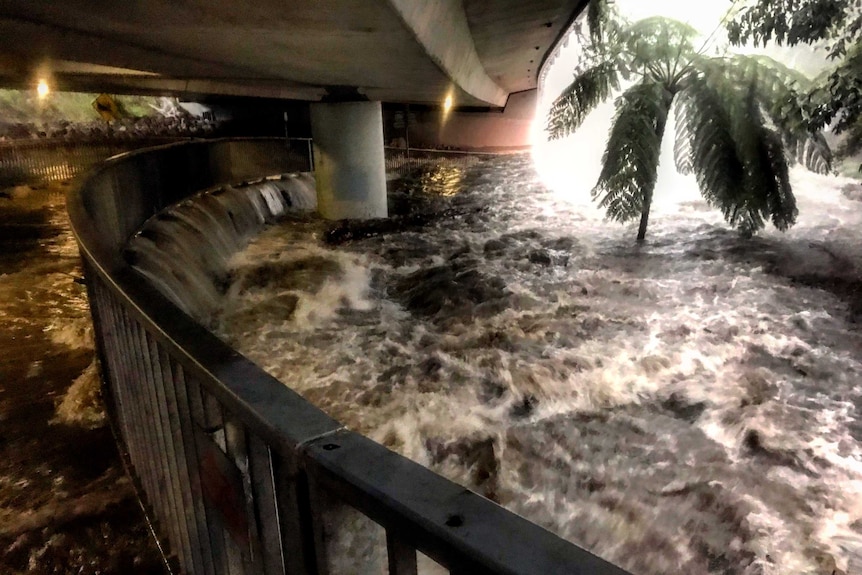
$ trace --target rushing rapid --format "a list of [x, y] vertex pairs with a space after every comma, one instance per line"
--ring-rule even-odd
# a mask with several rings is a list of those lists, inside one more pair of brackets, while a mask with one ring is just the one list
[[[739, 237], [699, 198], [655, 207], [646, 244], [636, 245], [633, 229], [605, 222], [594, 206], [570, 203], [542, 185], [527, 155], [489, 160], [469, 169], [434, 163], [394, 183], [390, 203], [393, 221], [334, 225], [298, 213], [265, 230], [216, 274], [206, 300], [219, 303], [196, 313], [231, 344], [347, 426], [468, 487], [638, 575], [676, 573], [821, 574], [862, 572], [862, 338], [857, 321], [862, 317], [862, 209], [850, 180], [794, 172], [794, 183], [800, 210], [799, 224], [785, 234], [769, 230], [751, 240]], [[356, 537], [342, 537], [358, 553], [386, 560]]]

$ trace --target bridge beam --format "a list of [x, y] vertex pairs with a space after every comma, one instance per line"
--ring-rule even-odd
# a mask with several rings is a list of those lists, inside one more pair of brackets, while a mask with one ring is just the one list
[[315, 169], [319, 212], [324, 218], [333, 220], [350, 218], [363, 219], [388, 217], [387, 202], [382, 113], [380, 102], [360, 102], [316, 103], [311, 105], [311, 120], [314, 145]]

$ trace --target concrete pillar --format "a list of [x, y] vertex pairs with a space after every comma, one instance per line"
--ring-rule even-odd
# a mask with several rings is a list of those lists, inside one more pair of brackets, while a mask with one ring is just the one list
[[315, 161], [315, 173], [319, 211], [325, 219], [339, 219], [352, 218], [363, 219], [388, 217], [383, 140], [383, 130], [381, 104], [377, 102], [343, 102], [339, 103], [315, 103], [311, 105], [311, 119]]

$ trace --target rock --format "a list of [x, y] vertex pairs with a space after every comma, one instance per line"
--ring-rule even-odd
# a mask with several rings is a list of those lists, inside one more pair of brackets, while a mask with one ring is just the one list
[[706, 410], [706, 402], [693, 402], [678, 392], [673, 392], [668, 398], [661, 403], [662, 408], [672, 413], [678, 418], [690, 422], [694, 422]]
[[498, 256], [502, 255], [505, 251], [506, 247], [506, 243], [499, 239], [491, 239], [486, 242], [484, 246], [483, 250], [486, 256]]
[[748, 454], [759, 458], [770, 464], [789, 467], [810, 475], [812, 473], [803, 464], [798, 455], [789, 450], [772, 447], [764, 444], [762, 436], [757, 430], [751, 429], [746, 431], [743, 441], [743, 446]]
[[515, 403], [510, 410], [510, 416], [513, 418], [525, 418], [532, 414], [535, 408], [539, 404], [538, 399], [534, 396], [529, 394], [524, 396], [521, 400]]
[[426, 439], [426, 448], [434, 465], [439, 465], [448, 459], [470, 470], [470, 479], [472, 487], [491, 500], [496, 500], [498, 489], [499, 462], [497, 457], [493, 437], [468, 437], [445, 443], [433, 438]]
[[[505, 299], [510, 293], [500, 278], [486, 276], [474, 268], [464, 266], [457, 262], [450, 262], [443, 265], [420, 270], [404, 277], [397, 281], [392, 295], [414, 314], [430, 317], [436, 315], [445, 309], [453, 310], [453, 314], [468, 318], [480, 312], [491, 316], [505, 308]], [[483, 311], [478, 308], [485, 303]]]
[[529, 262], [545, 266], [550, 266], [553, 262], [551, 255], [548, 250], [543, 249], [530, 252], [528, 256]]
[[855, 183], [849, 183], [842, 186], [841, 191], [842, 195], [849, 199], [853, 201], [862, 201], [862, 185]]

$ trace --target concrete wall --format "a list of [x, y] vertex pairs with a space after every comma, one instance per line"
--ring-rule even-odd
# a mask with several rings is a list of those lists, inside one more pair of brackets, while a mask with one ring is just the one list
[[[454, 110], [447, 114], [442, 108], [411, 106], [408, 114], [406, 105], [385, 105], [384, 110], [384, 136], [386, 145], [404, 145], [408, 139], [411, 147], [446, 147], [464, 149], [496, 149], [517, 148], [529, 146], [532, 126], [536, 108], [536, 90], [531, 90], [511, 95], [504, 111], [486, 111]], [[405, 134], [405, 115], [409, 126], [409, 134]]]

